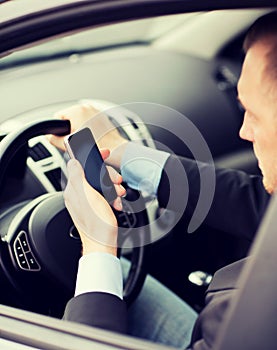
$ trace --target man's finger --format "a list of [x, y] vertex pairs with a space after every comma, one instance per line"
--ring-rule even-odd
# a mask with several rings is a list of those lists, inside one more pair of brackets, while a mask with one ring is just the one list
[[51, 144], [60, 149], [63, 151], [65, 151], [64, 138], [63, 136], [47, 135], [46, 136], [46, 137]]
[[103, 159], [104, 160], [108, 158], [110, 154], [110, 150], [108, 149], [103, 148], [103, 149], [100, 150], [101, 155]]
[[117, 195], [120, 197], [122, 197], [126, 195], [126, 189], [121, 185], [115, 185], [117, 184], [114, 185]]
[[122, 177], [113, 167], [107, 166], [107, 169], [110, 177], [113, 183], [119, 185], [122, 183], [123, 179]]
[[119, 210], [117, 211], [122, 211], [123, 207], [122, 206], [122, 202], [120, 197], [118, 197], [114, 200], [113, 205], [114, 209]]

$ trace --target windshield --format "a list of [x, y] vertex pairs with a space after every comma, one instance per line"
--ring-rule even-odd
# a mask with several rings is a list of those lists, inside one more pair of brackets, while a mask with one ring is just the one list
[[11, 55], [5, 57], [0, 60], [0, 67], [5, 68], [19, 64], [30, 63], [45, 59], [63, 57], [69, 55], [88, 52], [95, 50], [137, 43], [138, 44], [145, 44], [150, 42], [169, 32], [178, 26], [183, 25], [188, 22], [191, 18], [196, 16], [196, 13], [173, 15], [126, 22], [90, 29], [84, 32], [76, 33], [65, 37], [59, 38], [16, 52]]

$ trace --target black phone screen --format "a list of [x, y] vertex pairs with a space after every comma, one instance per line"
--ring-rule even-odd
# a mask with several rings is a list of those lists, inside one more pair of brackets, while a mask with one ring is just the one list
[[68, 136], [68, 143], [73, 154], [75, 158], [79, 161], [82, 166], [84, 170], [85, 176], [89, 184], [104, 196], [108, 202], [114, 201], [117, 196], [114, 186], [111, 180], [99, 150], [92, 133], [89, 128], [85, 128], [80, 130], [75, 133]]

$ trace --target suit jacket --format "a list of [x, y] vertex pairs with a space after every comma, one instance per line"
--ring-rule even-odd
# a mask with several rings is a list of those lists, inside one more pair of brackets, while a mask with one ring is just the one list
[[[269, 201], [269, 196], [264, 189], [261, 176], [250, 176], [242, 172], [234, 170], [216, 169], [216, 186], [214, 199], [204, 223], [212, 228], [252, 240]], [[230, 301], [236, 293], [236, 283], [241, 270], [247, 260], [243, 259], [222, 269], [215, 274], [206, 294], [206, 305], [196, 321], [192, 337], [191, 348], [195, 350], [204, 350], [212, 348], [220, 325]], [[188, 204], [183, 216], [191, 216], [197, 203], [201, 186], [199, 172], [207, 175], [205, 181], [209, 181], [209, 176], [211, 169], [210, 165], [200, 163], [197, 167], [196, 162], [185, 158], [178, 158], [171, 155], [164, 166], [158, 191], [158, 199], [161, 207], [167, 207], [178, 212], [183, 205], [183, 199], [188, 197]], [[127, 313], [125, 303], [116, 296], [105, 293], [86, 293], [70, 300], [66, 307], [64, 318], [70, 320], [122, 333], [126, 333]], [[169, 200], [171, 195], [174, 201]], [[183, 185], [188, 182], [188, 186]]]

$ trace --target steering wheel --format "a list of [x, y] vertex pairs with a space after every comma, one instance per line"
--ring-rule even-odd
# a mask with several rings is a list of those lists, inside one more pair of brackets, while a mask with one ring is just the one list
[[[55, 310], [61, 308], [58, 312], [52, 311], [54, 315], [62, 311], [64, 303], [73, 295], [79, 258], [81, 254], [81, 242], [70, 216], [64, 204], [62, 192], [45, 193], [32, 200], [21, 202], [1, 210], [0, 223], [2, 240], [1, 245], [1, 264], [7, 278], [20, 295], [22, 307], [38, 312], [45, 312], [51, 309]], [[147, 247], [143, 242], [149, 242], [148, 218], [143, 199], [137, 192], [127, 188], [127, 195], [124, 200], [123, 206], [124, 210], [117, 217], [121, 233], [121, 243], [128, 236], [134, 226], [136, 230], [136, 248], [132, 248], [131, 265], [127, 279], [124, 286], [124, 298], [129, 306], [139, 293], [143, 285], [146, 274], [146, 259]], [[70, 121], [52, 119], [39, 122], [34, 122], [7, 135], [0, 143], [0, 194], [7, 179], [7, 170], [11, 171], [11, 164], [17, 152], [28, 145], [28, 140], [39, 135], [48, 134], [67, 135], [70, 131]], [[137, 206], [133, 211], [132, 201]], [[140, 210], [136, 209], [139, 203]]]

